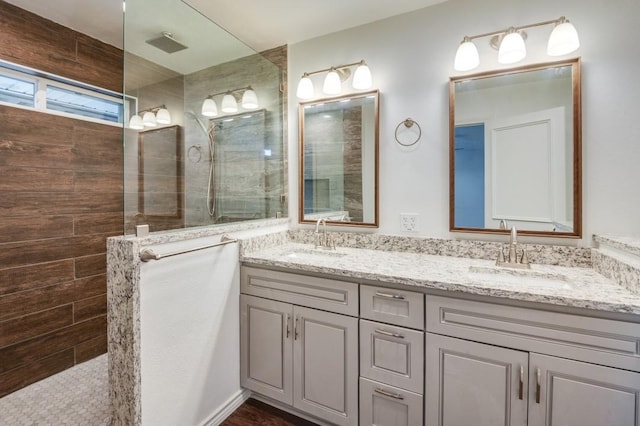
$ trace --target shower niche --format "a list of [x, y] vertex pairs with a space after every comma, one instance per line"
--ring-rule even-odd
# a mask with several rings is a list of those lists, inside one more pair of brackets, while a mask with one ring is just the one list
[[[128, 117], [142, 116], [149, 111], [156, 113], [156, 126], [135, 130], [127, 124], [124, 131], [125, 195], [125, 233], [134, 233], [136, 225], [148, 224], [152, 232], [166, 230], [287, 216], [286, 193], [285, 90], [286, 46], [259, 53], [254, 51], [185, 2], [164, 0], [126, 0], [124, 49], [125, 53], [124, 92], [128, 100]], [[165, 34], [185, 48], [173, 51], [157, 47], [152, 41]], [[174, 135], [174, 145], [179, 151], [172, 151], [160, 141], [159, 135]], [[167, 109], [171, 121], [160, 120], [158, 108]], [[208, 98], [217, 104], [215, 112], [202, 106]], [[235, 110], [229, 107], [226, 94], [234, 98]], [[247, 103], [244, 95], [250, 88], [251, 100]], [[151, 174], [148, 167], [157, 167]]]

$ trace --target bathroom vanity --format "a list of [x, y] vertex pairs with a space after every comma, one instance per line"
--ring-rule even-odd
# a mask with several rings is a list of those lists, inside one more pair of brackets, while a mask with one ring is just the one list
[[588, 268], [533, 265], [531, 272], [496, 268], [492, 261], [402, 252], [347, 248], [330, 251], [318, 250], [309, 245], [291, 243], [241, 256], [241, 385], [277, 405], [331, 424], [348, 425], [500, 425], [638, 425], [640, 381], [640, 296]]

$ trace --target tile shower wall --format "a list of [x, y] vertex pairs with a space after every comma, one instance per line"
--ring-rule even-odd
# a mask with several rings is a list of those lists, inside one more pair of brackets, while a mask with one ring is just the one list
[[[0, 105], [0, 305], [0, 397], [36, 381], [106, 352], [106, 237], [122, 233], [122, 128], [103, 125]], [[3, 40], [0, 44], [0, 58], [116, 91], [122, 88], [122, 51], [0, 1], [0, 22]]]
[[[283, 133], [286, 126], [283, 101], [287, 96], [284, 92], [286, 63], [286, 45], [272, 50], [219, 65], [185, 76], [185, 162], [185, 184], [187, 189], [185, 199], [186, 227], [241, 220], [274, 217], [278, 214], [286, 215], [285, 184], [286, 156]], [[234, 122], [229, 121], [230, 117], [219, 117], [209, 120], [199, 115], [202, 102], [208, 94], [252, 85], [258, 96], [261, 110], [253, 112], [252, 126], [237, 124], [250, 114], [234, 115]], [[195, 113], [208, 129], [214, 125], [214, 172], [215, 180], [212, 191], [216, 204], [213, 219], [210, 215], [207, 202], [210, 161], [209, 140], [191, 113]], [[189, 156], [189, 149], [193, 155], [197, 148], [198, 156]], [[256, 139], [260, 139], [260, 146], [255, 145]]]
[[[305, 138], [315, 142], [305, 144], [305, 194], [311, 194], [312, 200], [305, 200], [305, 205], [311, 205], [315, 207], [312, 211], [305, 211], [305, 214], [314, 213], [347, 211], [351, 221], [363, 222], [362, 149], [362, 106], [357, 106], [336, 111], [322, 112], [315, 114], [305, 114]], [[335, 118], [327, 121], [326, 114], [330, 114]]]

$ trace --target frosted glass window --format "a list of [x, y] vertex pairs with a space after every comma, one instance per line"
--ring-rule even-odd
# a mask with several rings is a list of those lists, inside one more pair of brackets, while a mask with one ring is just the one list
[[0, 75], [0, 101], [13, 104], [30, 107], [35, 107], [35, 96], [36, 86], [35, 82], [21, 79], [6, 75]]

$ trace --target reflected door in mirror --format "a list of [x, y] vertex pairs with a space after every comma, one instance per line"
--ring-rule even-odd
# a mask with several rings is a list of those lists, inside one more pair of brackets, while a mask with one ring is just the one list
[[450, 227], [452, 231], [475, 232], [505, 232], [498, 229], [502, 220], [528, 234], [579, 237], [581, 232], [580, 97], [579, 59], [564, 62], [516, 69], [508, 71], [453, 78], [450, 85], [450, 118], [451, 202]]

